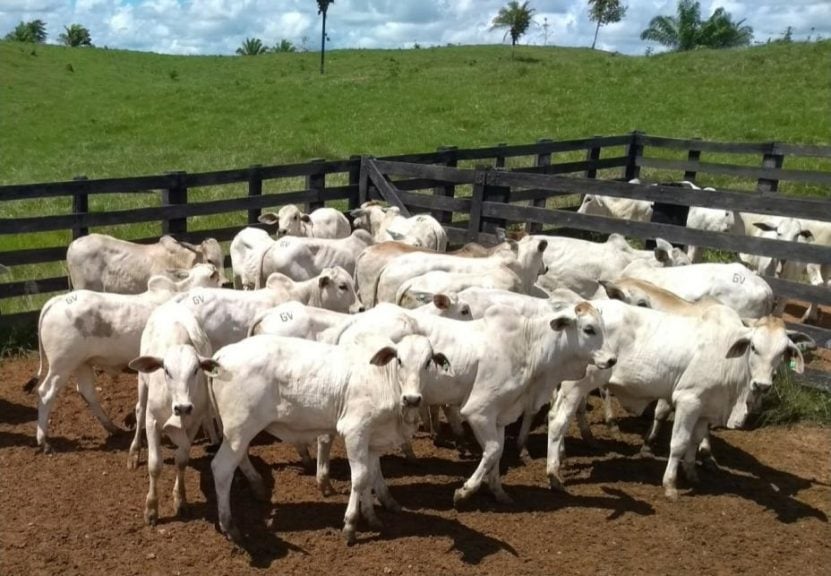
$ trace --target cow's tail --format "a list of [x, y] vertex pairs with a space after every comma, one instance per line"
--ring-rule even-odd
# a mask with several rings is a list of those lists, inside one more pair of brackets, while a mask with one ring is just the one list
[[271, 249], [276, 243], [276, 241], [264, 249], [260, 255], [258, 264], [256, 268], [255, 281], [255, 289], [259, 289], [265, 287], [266, 280], [263, 276], [264, 265], [267, 256]]
[[42, 338], [42, 323], [45, 315], [51, 307], [51, 301], [45, 304], [41, 311], [39, 316], [37, 333], [38, 337], [39, 365], [37, 375], [32, 377], [25, 383], [23, 388], [26, 393], [31, 393], [41, 380], [44, 375], [44, 354]]

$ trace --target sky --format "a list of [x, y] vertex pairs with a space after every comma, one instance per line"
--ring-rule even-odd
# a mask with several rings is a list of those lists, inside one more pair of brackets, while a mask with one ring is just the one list
[[[318, 50], [320, 45], [320, 21], [315, 0], [0, 0], [0, 37], [21, 21], [40, 19], [47, 23], [48, 42], [55, 43], [64, 26], [75, 22], [87, 27], [96, 46], [174, 54], [232, 54], [246, 37], [258, 37], [269, 47], [285, 38], [301, 49]], [[337, 0], [330, 7], [327, 19], [328, 49], [353, 48], [412, 48], [416, 43], [423, 47], [451, 44], [494, 44], [511, 41], [504, 38], [504, 31], [490, 29], [490, 22], [507, 0]], [[703, 19], [721, 5], [737, 19], [753, 27], [755, 42], [778, 38], [791, 25], [794, 40], [804, 40], [809, 36], [831, 38], [831, 0], [700, 0]], [[534, 23], [519, 43], [537, 45], [590, 46], [596, 25], [587, 18], [587, 0], [529, 0], [535, 11]], [[640, 33], [656, 14], [675, 14], [677, 0], [625, 0], [629, 7], [624, 21], [601, 28], [597, 48], [629, 54], [643, 54], [651, 44], [657, 52], [661, 47], [640, 40]]]

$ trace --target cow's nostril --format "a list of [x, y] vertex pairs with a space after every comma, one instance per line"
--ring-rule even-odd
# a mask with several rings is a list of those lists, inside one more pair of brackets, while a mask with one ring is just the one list
[[363, 312], [367, 309], [363, 306], [361, 306], [358, 308], [358, 312]]
[[178, 416], [191, 415], [193, 408], [193, 404], [178, 404], [180, 405], [175, 405], [173, 410], [175, 415]]
[[412, 407], [418, 407], [420, 404], [422, 399], [421, 395], [409, 394], [403, 396], [403, 401], [405, 406]]
[[607, 364], [609, 368], [610, 368], [616, 365], [617, 361], [617, 359], [616, 358], [612, 358], [608, 360]]

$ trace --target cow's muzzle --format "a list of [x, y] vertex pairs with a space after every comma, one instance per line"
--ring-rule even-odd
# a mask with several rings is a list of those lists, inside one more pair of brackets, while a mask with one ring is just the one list
[[420, 405], [423, 397], [419, 394], [406, 394], [402, 396], [402, 405], [407, 408], [418, 408]]
[[185, 404], [180, 404], [174, 405], [173, 409], [174, 415], [179, 416], [187, 416], [191, 414], [193, 410], [193, 405], [189, 403]]
[[595, 354], [593, 360], [596, 367], [600, 369], [607, 369], [611, 368], [616, 365], [617, 359], [615, 355], [610, 353], [604, 353], [600, 352]]
[[759, 393], [763, 393], [769, 390], [772, 386], [772, 382], [768, 382], [756, 381], [755, 380], [751, 382], [751, 391]]

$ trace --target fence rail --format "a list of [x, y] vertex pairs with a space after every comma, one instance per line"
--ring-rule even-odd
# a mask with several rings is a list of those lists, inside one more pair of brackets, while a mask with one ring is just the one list
[[[606, 233], [616, 232], [644, 238], [659, 235], [671, 241], [831, 265], [831, 250], [825, 247], [699, 231], [669, 225], [622, 221], [576, 214], [566, 209], [553, 210], [545, 207], [550, 198], [562, 203], [573, 195], [594, 194], [831, 221], [831, 201], [788, 197], [776, 193], [781, 181], [831, 185], [831, 171], [792, 170], [784, 166], [786, 157], [831, 158], [831, 147], [775, 143], [735, 143], [659, 137], [635, 132], [622, 135], [600, 136], [564, 141], [541, 140], [536, 143], [463, 149], [445, 145], [434, 151], [372, 159], [357, 157], [196, 173], [172, 172], [161, 175], [91, 180], [82, 177], [63, 182], [0, 186], [0, 215], [4, 202], [70, 198], [73, 204], [69, 214], [19, 218], [0, 217], [0, 241], [14, 235], [66, 230], [75, 238], [101, 226], [158, 221], [160, 234], [171, 233], [193, 242], [209, 237], [228, 242], [244, 225], [255, 225], [262, 209], [289, 203], [304, 203], [309, 209], [339, 200], [351, 208], [370, 198], [384, 198], [404, 212], [431, 212], [446, 226], [450, 242], [458, 244], [470, 239], [494, 242], [496, 226], [523, 223], [531, 232], [552, 226]], [[677, 171], [679, 178], [694, 180], [705, 175], [727, 175], [748, 181], [748, 190], [699, 191], [667, 186], [637, 186], [596, 177], [602, 171], [616, 170], [622, 179], [631, 179], [650, 169]], [[0, 285], [0, 306], [9, 299], [67, 289], [68, 278], [54, 275], [44, 278], [13, 276]], [[89, 197], [150, 192], [159, 196], [161, 205], [125, 210], [89, 211]], [[0, 252], [0, 262], [12, 267], [64, 261], [66, 246], [24, 248]], [[771, 282], [777, 294], [831, 304], [828, 290], [779, 280]], [[197, 231], [189, 229], [189, 218], [228, 212], [247, 213], [238, 225]], [[189, 198], [189, 190], [240, 183], [248, 189], [245, 196], [197, 202]], [[715, 163], [706, 154], [758, 155], [757, 166]], [[17, 325], [32, 326], [37, 310], [0, 316], [0, 327]], [[306, 179], [298, 189], [280, 193], [263, 191], [266, 183], [293, 178]], [[674, 160], [646, 155], [657, 150], [686, 152], [686, 159]], [[326, 184], [331, 176], [348, 183]], [[154, 242], [158, 237], [146, 237], [138, 242]], [[574, 153], [583, 153], [583, 159], [574, 160]]]

